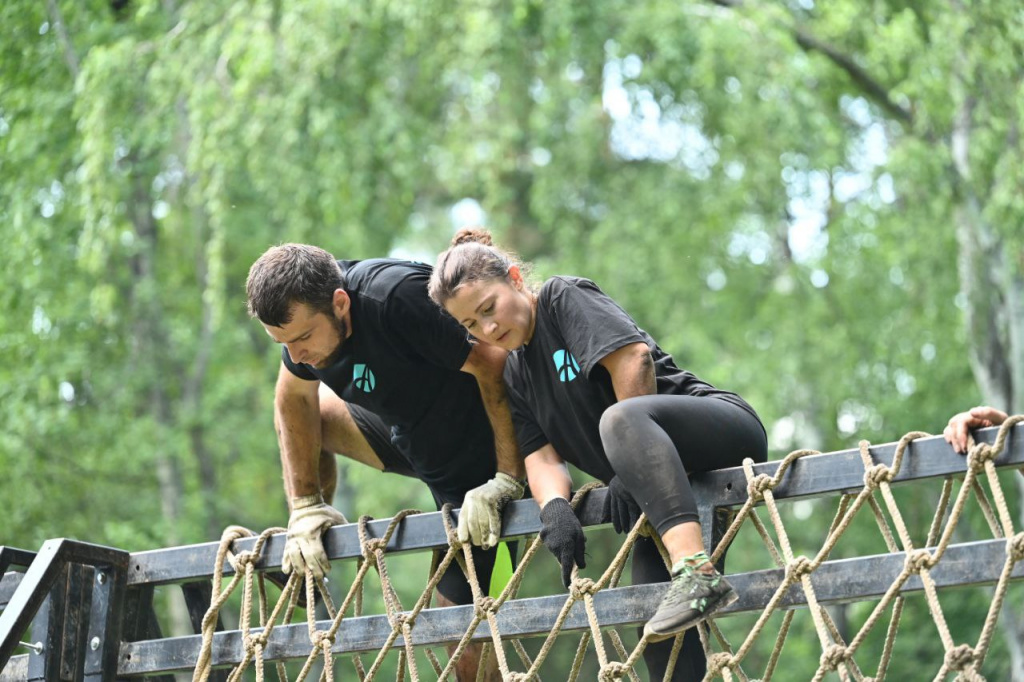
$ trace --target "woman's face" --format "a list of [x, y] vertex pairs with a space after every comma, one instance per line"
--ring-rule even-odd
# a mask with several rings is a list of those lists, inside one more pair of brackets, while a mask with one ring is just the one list
[[511, 351], [519, 348], [531, 340], [533, 332], [534, 320], [533, 297], [525, 287], [518, 269], [513, 266], [509, 272], [509, 277], [471, 282], [460, 287], [445, 304], [446, 310], [478, 340]]

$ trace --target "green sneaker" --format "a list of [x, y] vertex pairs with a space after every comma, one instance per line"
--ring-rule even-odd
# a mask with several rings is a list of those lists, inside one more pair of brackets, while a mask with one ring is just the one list
[[701, 622], [712, 614], [734, 602], [738, 599], [736, 592], [725, 578], [716, 570], [711, 573], [696, 570], [695, 566], [685, 565], [674, 574], [668, 591], [660, 603], [656, 612], [645, 625], [644, 634], [652, 641], [657, 641], [677, 634]]

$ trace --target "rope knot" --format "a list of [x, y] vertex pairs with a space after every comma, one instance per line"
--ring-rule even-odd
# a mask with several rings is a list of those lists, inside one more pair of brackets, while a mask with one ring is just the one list
[[496, 600], [489, 596], [483, 596], [474, 600], [475, 615], [484, 618], [489, 613], [493, 613], [496, 609]]
[[802, 555], [794, 558], [786, 567], [787, 579], [790, 582], [795, 582], [814, 570], [813, 562], [807, 557]]
[[819, 665], [830, 671], [834, 671], [842, 663], [848, 659], [849, 655], [847, 648], [836, 644], [832, 644], [825, 649], [820, 658]]
[[245, 567], [250, 564], [255, 565], [260, 556], [250, 551], [244, 551], [234, 555], [233, 559], [231, 563], [235, 570], [240, 573], [244, 571]]
[[932, 568], [937, 562], [927, 550], [919, 549], [909, 554], [906, 559], [906, 566], [912, 574], [918, 574], [923, 570]]
[[595, 582], [588, 578], [575, 578], [570, 585], [570, 593], [575, 600], [579, 600], [583, 599], [585, 595], [594, 595], [597, 591]]
[[724, 669], [733, 667], [735, 663], [733, 655], [727, 652], [717, 652], [707, 658], [707, 665], [706, 678], [712, 678], [719, 675]]
[[876, 464], [865, 471], [864, 480], [865, 485], [868, 489], [873, 490], [877, 489], [882, 483], [890, 483], [893, 479], [894, 475], [891, 468], [883, 464]]
[[245, 637], [243, 643], [243, 648], [246, 654], [250, 656], [256, 656], [265, 649], [268, 639], [268, 633], [262, 632], [258, 634], [250, 634]]
[[1024, 532], [1022, 532], [1017, 534], [1008, 540], [1008, 554], [1015, 563], [1024, 560]]
[[986, 463], [994, 459], [997, 453], [988, 443], [977, 443], [970, 451], [967, 458], [968, 467], [975, 472], [982, 472]]
[[760, 501], [764, 496], [765, 492], [774, 488], [776, 484], [771, 477], [765, 474], [759, 474], [749, 481], [747, 489], [748, 496], [755, 501]]
[[975, 662], [975, 650], [968, 645], [964, 644], [955, 647], [947, 651], [945, 657], [945, 665], [952, 670], [961, 671]]
[[512, 671], [506, 679], [510, 682], [527, 682], [530, 680], [530, 676], [527, 673], [515, 671]]
[[314, 647], [318, 647], [329, 653], [335, 642], [335, 637], [327, 631], [315, 631], [311, 636], [311, 641]]
[[386, 543], [383, 538], [373, 538], [365, 540], [362, 550], [362, 555], [365, 560], [369, 562], [375, 561], [375, 554], [377, 550], [384, 551], [386, 548]]
[[415, 617], [410, 613], [398, 613], [394, 618], [395, 628], [398, 630], [402, 630], [407, 624], [410, 628], [415, 625]]
[[620, 679], [629, 672], [630, 668], [621, 662], [610, 662], [600, 668], [598, 679], [601, 682], [613, 682]]

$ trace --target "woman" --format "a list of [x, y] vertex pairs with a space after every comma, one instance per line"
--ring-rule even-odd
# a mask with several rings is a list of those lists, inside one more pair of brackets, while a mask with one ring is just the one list
[[[521, 452], [524, 456], [530, 489], [541, 508], [542, 538], [561, 563], [564, 581], [568, 584], [573, 562], [583, 567], [584, 533], [568, 502], [571, 481], [565, 461], [608, 484], [607, 508], [617, 532], [627, 532], [643, 511], [669, 551], [672, 563], [670, 589], [644, 630], [652, 641], [664, 639], [696, 624], [737, 598], [731, 586], [715, 569], [705, 552], [695, 503], [686, 473], [740, 465], [745, 456], [760, 462], [766, 460], [766, 435], [756, 412], [738, 395], [717, 389], [680, 368], [630, 316], [591, 281], [575, 277], [553, 276], [535, 292], [525, 283], [521, 265], [491, 242], [489, 232], [464, 229], [438, 258], [429, 286], [430, 297], [444, 308], [478, 340], [510, 350], [504, 373]], [[660, 582], [669, 578], [651, 540], [638, 543], [634, 558], [634, 583]], [[694, 628], [688, 634], [691, 658], [705, 663]]]

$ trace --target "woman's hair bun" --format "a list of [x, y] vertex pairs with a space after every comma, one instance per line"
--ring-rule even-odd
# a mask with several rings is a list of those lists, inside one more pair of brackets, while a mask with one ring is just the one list
[[478, 227], [472, 228], [465, 228], [458, 231], [453, 238], [451, 242], [452, 247], [468, 243], [479, 243], [488, 246], [493, 246], [493, 241], [490, 232], [483, 228]]

